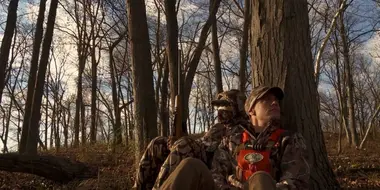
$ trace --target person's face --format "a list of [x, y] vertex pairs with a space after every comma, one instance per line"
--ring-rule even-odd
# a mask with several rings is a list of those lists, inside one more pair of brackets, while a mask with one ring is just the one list
[[269, 121], [275, 119], [280, 119], [280, 110], [279, 101], [276, 96], [269, 92], [259, 99], [257, 101], [254, 107], [251, 111], [251, 115], [255, 116], [257, 120], [265, 121]]
[[218, 118], [219, 122], [223, 123], [227, 123], [232, 122], [232, 121], [234, 117], [234, 111], [231, 109], [219, 109], [217, 113], [218, 114]]

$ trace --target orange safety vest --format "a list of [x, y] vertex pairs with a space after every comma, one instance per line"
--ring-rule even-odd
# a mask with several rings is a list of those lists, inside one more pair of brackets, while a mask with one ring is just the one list
[[[278, 141], [281, 134], [286, 130], [280, 129], [276, 129], [271, 135], [268, 140], [268, 145], [270, 145], [270, 141], [271, 142], [273, 146], [266, 147], [265, 150], [260, 151], [249, 148], [250, 149], [245, 148], [239, 151], [237, 158], [238, 163], [240, 180], [243, 182], [247, 180], [251, 175], [257, 171], [263, 171], [267, 172], [271, 175], [272, 166], [270, 162], [270, 156], [271, 148], [274, 146], [278, 147], [279, 143]], [[244, 144], [251, 138], [247, 132], [242, 133], [242, 138], [241, 143]]]

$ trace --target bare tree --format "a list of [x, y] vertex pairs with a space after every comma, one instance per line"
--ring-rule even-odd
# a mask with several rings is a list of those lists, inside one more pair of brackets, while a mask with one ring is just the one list
[[42, 41], [44, 16], [46, 5], [46, 0], [41, 0], [40, 3], [39, 11], [37, 21], [35, 35], [33, 45], [33, 49], [32, 58], [30, 66], [30, 70], [29, 75], [28, 84], [27, 99], [25, 107], [25, 113], [23, 122], [21, 138], [20, 142], [19, 151], [21, 153], [26, 153], [27, 149], [27, 143], [28, 138], [30, 121], [32, 114], [32, 109], [33, 97], [36, 80], [38, 68], [38, 62], [40, 54], [40, 46]]
[[7, 20], [3, 38], [2, 39], [1, 47], [0, 52], [0, 102], [1, 104], [2, 96], [5, 84], [5, 75], [7, 64], [8, 64], [9, 52], [11, 48], [13, 35], [16, 27], [17, 16], [18, 0], [10, 0], [9, 2]]
[[140, 158], [140, 152], [150, 139], [157, 136], [157, 117], [155, 105], [153, 82], [153, 72], [151, 62], [151, 58], [149, 38], [146, 13], [145, 3], [142, 1], [127, 0], [128, 24], [128, 29], [130, 37], [130, 44], [132, 59], [133, 90], [134, 97], [135, 119], [136, 139], [137, 151], [136, 157]]

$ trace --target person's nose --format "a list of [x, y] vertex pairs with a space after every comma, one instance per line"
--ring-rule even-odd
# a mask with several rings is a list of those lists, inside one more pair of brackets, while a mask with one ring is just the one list
[[279, 107], [279, 102], [277, 100], [273, 100], [271, 105], [275, 107]]

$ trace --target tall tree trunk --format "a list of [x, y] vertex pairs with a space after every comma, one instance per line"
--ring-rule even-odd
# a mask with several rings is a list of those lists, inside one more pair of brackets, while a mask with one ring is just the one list
[[38, 68], [38, 63], [40, 52], [40, 48], [42, 40], [43, 32], [44, 15], [46, 6], [46, 0], [41, 0], [40, 2], [39, 13], [37, 19], [36, 29], [34, 39], [33, 45], [33, 49], [31, 61], [30, 68], [28, 83], [27, 98], [25, 106], [25, 112], [23, 121], [21, 137], [19, 151], [20, 154], [26, 153], [27, 144], [29, 129], [29, 124], [31, 117], [32, 113], [32, 109], [33, 97], [35, 87]]
[[8, 8], [8, 13], [7, 17], [6, 24], [2, 40], [0, 52], [0, 102], [1, 104], [3, 91], [6, 84], [5, 83], [5, 75], [6, 69], [8, 62], [9, 53], [11, 48], [12, 40], [15, 28], [16, 28], [17, 14], [18, 4], [19, 0], [10, 0]]
[[342, 12], [339, 17], [340, 25], [339, 30], [342, 42], [343, 54], [343, 59], [345, 71], [344, 71], [346, 82], [347, 101], [348, 117], [348, 121], [349, 127], [351, 134], [352, 142], [353, 142], [352, 146], [357, 147], [359, 144], [358, 135], [356, 129], [355, 113], [354, 98], [354, 86], [351, 72], [352, 68], [350, 61], [349, 54], [349, 46], [346, 32], [344, 22], [344, 13]]
[[91, 91], [91, 117], [90, 136], [90, 143], [93, 144], [96, 142], [96, 134], [97, 130], [96, 118], [97, 106], [96, 108], [97, 96], [97, 66], [98, 64], [96, 60], [95, 41], [95, 39], [93, 39], [93, 41], [91, 49], [92, 53], [91, 54], [91, 60], [92, 64], [91, 71], [92, 80]]
[[115, 70], [114, 63], [113, 52], [114, 46], [115, 48], [118, 43], [118, 42], [113, 45], [112, 45], [109, 50], [109, 64], [111, 76], [112, 96], [113, 105], [114, 109], [115, 119], [115, 124], [113, 128], [114, 134], [114, 145], [118, 145], [122, 143], [122, 139], [121, 120], [121, 113], [119, 105], [119, 99], [116, 82]]
[[169, 132], [169, 117], [168, 98], [168, 87], [169, 71], [169, 67], [167, 57], [165, 57], [164, 62], [164, 72], [162, 81], [161, 92], [161, 99], [160, 112], [160, 116], [161, 128], [162, 128], [161, 132], [161, 136], [167, 136]]
[[136, 157], [138, 161], [140, 157], [140, 153], [147, 144], [149, 140], [157, 136], [157, 117], [155, 103], [153, 79], [153, 73], [151, 59], [150, 47], [146, 11], [144, 1], [127, 0], [128, 24], [128, 28], [131, 40], [130, 45], [132, 61], [133, 90], [135, 114], [136, 144]]
[[46, 33], [43, 41], [41, 57], [38, 72], [36, 87], [34, 90], [33, 102], [32, 107], [32, 112], [29, 125], [29, 130], [26, 149], [26, 153], [31, 154], [37, 154], [37, 143], [39, 139], [39, 124], [41, 116], [41, 105], [43, 93], [43, 89], [45, 82], [45, 78], [47, 67], [49, 60], [50, 49], [52, 40], [55, 23], [56, 13], [58, 2], [58, 0], [52, 0], [50, 4], [50, 9], [49, 11], [47, 24]]
[[171, 110], [174, 111], [175, 109], [175, 98], [178, 93], [178, 69], [177, 71], [178, 65], [178, 55], [178, 28], [176, 8], [176, 0], [165, 0], [165, 8], [167, 32], [167, 37], [166, 50], [168, 58], [169, 66], [170, 80], [170, 84], [171, 106]]
[[59, 128], [61, 120], [62, 115], [61, 113], [61, 109], [60, 102], [61, 102], [58, 98], [58, 90], [57, 92], [57, 102], [56, 100], [57, 105], [56, 109], [58, 110], [56, 112], [57, 116], [56, 120], [55, 141], [56, 151], [58, 152], [61, 146], [60, 139], [60, 128]]
[[[351, 145], [351, 135], [350, 131], [348, 127], [347, 116], [347, 110], [346, 91], [344, 87], [345, 79], [344, 81], [345, 76], [341, 74], [339, 65], [340, 63], [340, 49], [337, 34], [335, 34], [335, 39], [334, 37], [335, 42], [334, 46], [335, 46], [334, 50], [335, 58], [335, 65], [337, 80], [336, 90], [336, 94], [338, 98], [340, 115], [341, 118], [340, 127], [345, 129], [346, 139], [349, 145], [350, 143]], [[340, 79], [342, 78], [343, 80]]]
[[56, 114], [56, 109], [55, 94], [53, 96], [53, 102], [54, 100], [52, 108], [52, 114], [50, 135], [50, 148], [53, 148], [54, 147], [53, 143], [55, 139], [56, 121], [55, 123], [57, 115]]
[[48, 115], [49, 99], [49, 87], [48, 89], [49, 83], [50, 66], [50, 63], [48, 66], [49, 73], [46, 77], [46, 85], [45, 92], [46, 90], [45, 98], [46, 102], [45, 109], [45, 144], [47, 148], [48, 142], [47, 143], [48, 136]]
[[[157, 0], [154, 1], [157, 11], [157, 28], [155, 34], [156, 41], [155, 52], [155, 56], [154, 54], [157, 71], [157, 76], [155, 92], [156, 108], [159, 109], [160, 107], [160, 94], [162, 82], [163, 74], [163, 70], [165, 69], [166, 63], [165, 59], [167, 54], [165, 54], [164, 59], [164, 61], [161, 61], [161, 45], [160, 47], [161, 41], [161, 36], [160, 38], [161, 30], [161, 9], [159, 5], [158, 4]], [[162, 137], [163, 132], [163, 128], [164, 128], [161, 116], [161, 110], [160, 108], [159, 113], [160, 121], [158, 127], [159, 135], [160, 133]]]
[[245, 92], [246, 90], [247, 77], [246, 76], [247, 64], [248, 50], [248, 46], [249, 28], [251, 20], [250, 4], [251, 0], [245, 0], [244, 3], [244, 16], [243, 33], [242, 42], [240, 52], [240, 59], [239, 78], [239, 89], [241, 92]]
[[[64, 137], [64, 147], [67, 148], [68, 148], [68, 130], [70, 123], [70, 116], [71, 118], [70, 110], [71, 108], [70, 107], [71, 103], [69, 101], [67, 109], [64, 110], [64, 114], [65, 112], [63, 119], [65, 120], [64, 123], [64, 129], [63, 133]], [[67, 111], [67, 115], [65, 118], [66, 113]], [[66, 118], [67, 116], [67, 120], [66, 122]]]
[[[212, 40], [213, 58], [215, 74], [215, 78], [217, 93], [223, 92], [223, 85], [221, 73], [221, 65], [219, 48], [218, 35], [217, 29], [217, 25], [216, 14], [212, 14], [214, 15], [211, 15], [212, 19], [212, 28], [211, 26]], [[210, 6], [209, 9], [210, 13], [212, 10], [212, 6]], [[211, 2], [215, 1], [216, 0], [212, 0]]]
[[[128, 124], [129, 136], [132, 141], [133, 139], [134, 141], [135, 137], [133, 133], [133, 132], [135, 128], [135, 124], [134, 121], [133, 123], [134, 119], [132, 111], [133, 113], [133, 105], [135, 104], [131, 104], [126, 107], [129, 116], [128, 117]], [[134, 98], [130, 96], [133, 96], [131, 92], [130, 94], [131, 85], [131, 82], [128, 77], [127, 80], [128, 87], [127, 92], [127, 99], [130, 99]]]
[[86, 109], [85, 105], [86, 106], [83, 100], [83, 96], [82, 99], [82, 100], [80, 116], [81, 120], [80, 118], [81, 124], [81, 141], [82, 145], [85, 145], [87, 140], [86, 123]]
[[[82, 95], [82, 78], [84, 67], [83, 69], [85, 61], [82, 61], [83, 58], [80, 58], [79, 61], [78, 77], [77, 84], [77, 89], [76, 104], [74, 120], [74, 141], [73, 145], [74, 147], [78, 147], [79, 145], [79, 140], [80, 122], [80, 112], [83, 100]], [[83, 63], [83, 68], [82, 66]]]
[[199, 78], [197, 78], [196, 83], [197, 84], [195, 98], [196, 98], [194, 111], [193, 129], [193, 134], [195, 134], [196, 127], [197, 121], [199, 101], [199, 91], [200, 87], [198, 86], [200, 86], [199, 82]]
[[[214, 113], [214, 108], [215, 107], [211, 106], [210, 107], [211, 110], [208, 110], [206, 106], [206, 101], [208, 105], [211, 105], [211, 103], [214, 98], [214, 96], [212, 92], [213, 85], [211, 80], [208, 80], [207, 84], [208, 90], [208, 95], [206, 100], [206, 96], [204, 97], [203, 104], [204, 109], [208, 111], [206, 113], [207, 127], [208, 127], [207, 129], [208, 131], [213, 124], [214, 126], [214, 121], [213, 117]], [[210, 78], [210, 72], [207, 73], [207, 78], [211, 79]], [[205, 121], [204, 124], [205, 125], [206, 125]]]
[[342, 145], [341, 141], [342, 135], [342, 125], [340, 121], [339, 125], [339, 129], [338, 140], [338, 145], [337, 152], [339, 155], [342, 151]]
[[[86, 24], [88, 21], [86, 14], [83, 14], [80, 19], [79, 9], [80, 9], [77, 1], [74, 1], [75, 5], [75, 14], [76, 24], [78, 36], [77, 48], [78, 58], [78, 68], [77, 89], [76, 104], [74, 120], [74, 147], [79, 147], [79, 136], [81, 128], [82, 130], [82, 143], [85, 143], [85, 134], [84, 117], [85, 113], [84, 112], [83, 92], [83, 75], [87, 58], [89, 45], [88, 39], [87, 28]], [[83, 1], [83, 8], [86, 8], [88, 5], [87, 1]]]
[[339, 187], [339, 185], [329, 163], [320, 122], [319, 113], [319, 107], [317, 101], [317, 87], [314, 78], [308, 15], [307, 0], [255, 0], [252, 2], [251, 45], [251, 59], [253, 77], [252, 82], [253, 86], [264, 84], [278, 86], [284, 89], [286, 95], [282, 103], [282, 107], [284, 115], [283, 123], [285, 128], [300, 132], [304, 136], [309, 152], [309, 161], [311, 170], [310, 189], [334, 189]]

